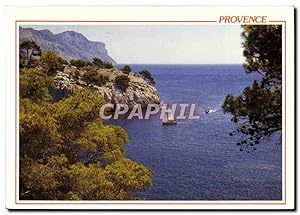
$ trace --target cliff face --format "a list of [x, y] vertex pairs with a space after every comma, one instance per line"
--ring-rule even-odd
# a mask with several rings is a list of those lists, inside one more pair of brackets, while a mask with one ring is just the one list
[[104, 61], [116, 64], [116, 62], [109, 56], [104, 43], [100, 42], [89, 41], [86, 37], [79, 33], [72, 31], [68, 31], [61, 33], [57, 34], [53, 34], [50, 30], [35, 30], [31, 28], [24, 28], [20, 27], [19, 34], [20, 43], [26, 40], [30, 40], [35, 42], [41, 47], [42, 51], [54, 51], [59, 54], [63, 58], [68, 60], [75, 59], [90, 60], [95, 57], [102, 59]]
[[[94, 90], [102, 95], [107, 103], [111, 103], [116, 104], [120, 103], [123, 104], [128, 104], [130, 108], [136, 104], [140, 104], [144, 107], [148, 104], [159, 104], [161, 100], [155, 87], [149, 84], [144, 80], [140, 77], [136, 76], [133, 72], [128, 75], [130, 79], [129, 85], [125, 91], [118, 89], [115, 85], [114, 79], [118, 76], [123, 74], [123, 72], [115, 68], [111, 69], [101, 69], [97, 71], [100, 73], [110, 78], [103, 86], [99, 86], [92, 84], [88, 84], [82, 80], [81, 76], [87, 71], [81, 70], [79, 71], [78, 69], [72, 66], [65, 66], [64, 71], [59, 71], [55, 77], [55, 83], [56, 87], [54, 95], [57, 99], [66, 95], [68, 91], [78, 88], [88, 87]], [[78, 77], [78, 73], [81, 75]]]

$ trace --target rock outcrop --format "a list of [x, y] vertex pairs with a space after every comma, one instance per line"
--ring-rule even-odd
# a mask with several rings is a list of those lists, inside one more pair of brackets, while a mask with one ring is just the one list
[[128, 76], [130, 79], [129, 85], [125, 91], [118, 89], [114, 81], [115, 77], [123, 74], [123, 72], [115, 68], [111, 69], [102, 69], [98, 70], [100, 74], [106, 75], [109, 79], [104, 85], [100, 86], [93, 84], [88, 84], [82, 80], [82, 76], [86, 71], [78, 69], [72, 66], [65, 66], [64, 71], [59, 71], [55, 77], [55, 83], [56, 89], [53, 90], [54, 94], [54, 98], [60, 99], [60, 97], [66, 96], [66, 92], [69, 92], [77, 88], [87, 87], [94, 90], [103, 96], [106, 102], [116, 104], [120, 103], [123, 104], [128, 104], [130, 108], [136, 104], [140, 104], [144, 107], [148, 104], [159, 104], [161, 101], [156, 88], [148, 83], [143, 79], [134, 73], [130, 73]]

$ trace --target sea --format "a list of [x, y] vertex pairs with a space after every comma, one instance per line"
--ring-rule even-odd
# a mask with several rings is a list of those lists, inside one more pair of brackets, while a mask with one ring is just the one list
[[[159, 117], [153, 117], [147, 120], [131, 119], [110, 120], [110, 123], [121, 126], [126, 130], [129, 136], [129, 142], [125, 145], [127, 157], [150, 168], [153, 173], [152, 187], [138, 193], [138, 198], [146, 200], [282, 200], [282, 147], [279, 138], [269, 138], [257, 146], [255, 150], [246, 150], [240, 151], [240, 147], [236, 145], [237, 137], [228, 136], [230, 132], [234, 131], [237, 125], [230, 121], [232, 114], [224, 113], [221, 107], [227, 94], [240, 95], [245, 87], [250, 85], [253, 81], [262, 78], [257, 74], [246, 74], [242, 65], [161, 65], [139, 64], [130, 66], [133, 71], [149, 70], [154, 76], [156, 83], [156, 87], [163, 102], [168, 103], [184, 102], [196, 104], [199, 110], [200, 119], [194, 120], [180, 120], [176, 125], [168, 126], [163, 126]], [[205, 109], [214, 109], [212, 113], [206, 114]]]

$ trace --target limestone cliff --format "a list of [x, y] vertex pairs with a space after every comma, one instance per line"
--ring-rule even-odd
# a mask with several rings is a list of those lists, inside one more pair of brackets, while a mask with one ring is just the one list
[[20, 27], [19, 35], [20, 43], [27, 40], [34, 42], [41, 47], [42, 51], [54, 51], [60, 55], [63, 58], [67, 60], [76, 59], [91, 60], [95, 57], [102, 59], [102, 60], [113, 64], [117, 63], [109, 56], [108, 51], [107, 51], [103, 42], [90, 41], [83, 35], [79, 33], [72, 31], [67, 31], [62, 33], [56, 34], [47, 29], [43, 30], [36, 30], [32, 28], [24, 28]]
[[121, 90], [117, 88], [114, 80], [118, 76], [124, 73], [118, 69], [114, 68], [110, 69], [99, 69], [98, 73], [107, 77], [108, 77], [108, 81], [104, 84], [102, 86], [98, 86], [94, 84], [89, 84], [82, 80], [82, 76], [86, 71], [83, 69], [80, 70], [73, 66], [65, 66], [63, 71], [59, 71], [55, 77], [55, 85], [56, 87], [54, 95], [57, 99], [66, 95], [70, 91], [77, 88], [88, 87], [96, 91], [102, 95], [107, 103], [119, 104], [117, 103], [128, 104], [131, 108], [136, 104], [142, 104], [143, 107], [151, 103], [155, 104], [159, 104], [161, 100], [155, 87], [147, 83], [144, 79], [140, 77], [136, 74], [132, 72], [128, 75], [130, 80], [129, 85], [125, 91]]

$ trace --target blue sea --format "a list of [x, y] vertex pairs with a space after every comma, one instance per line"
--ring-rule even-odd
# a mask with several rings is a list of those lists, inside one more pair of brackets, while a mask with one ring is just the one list
[[148, 120], [116, 120], [111, 123], [122, 126], [128, 132], [129, 142], [126, 146], [126, 153], [129, 158], [145, 165], [153, 171], [153, 187], [139, 193], [140, 198], [148, 200], [280, 200], [282, 196], [282, 175], [281, 171], [282, 155], [281, 144], [276, 140], [270, 139], [259, 145], [256, 150], [249, 153], [245, 150], [241, 152], [235, 138], [228, 135], [228, 133], [235, 130], [236, 125], [230, 121], [231, 115], [223, 112], [221, 108], [226, 94], [240, 95], [244, 88], [260, 77], [255, 74], [246, 74], [241, 65], [130, 65], [133, 71], [148, 69], [153, 75], [156, 81], [156, 87], [162, 100], [168, 103], [183, 101], [190, 103], [194, 103], [199, 107], [216, 110], [216, 112], [208, 114], [200, 111], [200, 120], [183, 120], [172, 126], [163, 126], [158, 117], [154, 117]]

